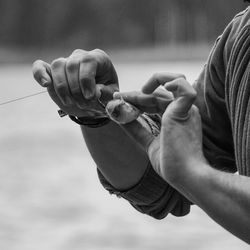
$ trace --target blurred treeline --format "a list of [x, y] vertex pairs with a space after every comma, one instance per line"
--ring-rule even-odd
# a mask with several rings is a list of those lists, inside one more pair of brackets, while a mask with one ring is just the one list
[[148, 46], [161, 44], [194, 43], [210, 42], [221, 33], [224, 27], [233, 17], [238, 12], [244, 9], [247, 6], [240, 0], [211, 0], [207, 1], [197, 0], [0, 0], [0, 45], [5, 46], [40, 47], [44, 48], [51, 47], [62, 47], [69, 46], [80, 47], [121, 46], [125, 47], [136, 46]]

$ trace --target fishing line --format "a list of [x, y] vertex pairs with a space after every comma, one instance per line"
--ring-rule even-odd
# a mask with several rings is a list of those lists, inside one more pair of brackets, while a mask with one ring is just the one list
[[[28, 98], [39, 95], [45, 93], [47, 93], [47, 90], [43, 91], [32, 94], [18, 98], [9, 100], [4, 102], [0, 103], [0, 106], [5, 106], [3, 105], [9, 104], [15, 102], [17, 102]], [[121, 19], [125, 13], [126, 9], [126, 6], [124, 5], [120, 8], [120, 12], [119, 16], [120, 16], [118, 20], [122, 20]], [[98, 98], [99, 103], [105, 108], [105, 106]]]
[[18, 98], [14, 99], [12, 99], [8, 101], [1, 103], [0, 102], [0, 106], [2, 106], [10, 103], [19, 101], [25, 99], [38, 95], [45, 93], [47, 93], [47, 90], [43, 91], [32, 94]]

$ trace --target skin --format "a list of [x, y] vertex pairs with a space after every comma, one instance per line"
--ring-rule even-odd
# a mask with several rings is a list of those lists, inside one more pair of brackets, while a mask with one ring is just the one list
[[[35, 61], [33, 65], [33, 74], [35, 79], [42, 87], [47, 88], [49, 95], [59, 108], [66, 112], [67, 114], [79, 117], [96, 117], [96, 111], [103, 112], [103, 108], [96, 99], [100, 98], [103, 103], [106, 103], [113, 98], [113, 93], [119, 90], [118, 78], [114, 67], [110, 59], [106, 53], [98, 49], [92, 51], [76, 50], [67, 58], [59, 58], [55, 60], [50, 64], [41, 60]], [[126, 131], [118, 125], [112, 121], [102, 127], [93, 129], [85, 126], [81, 126], [82, 133], [88, 148], [99, 169], [108, 181], [117, 189], [121, 190], [126, 190], [137, 184], [143, 175], [149, 162], [146, 152], [127, 135]], [[170, 102], [162, 98], [166, 93], [162, 91], [157, 91], [146, 98], [153, 103], [156, 99], [155, 95], [159, 95], [161, 99], [161, 105], [166, 106]], [[141, 124], [148, 129], [147, 124]], [[176, 75], [171, 76], [176, 78]]]
[[[194, 203], [203, 209], [210, 217], [227, 230], [250, 245], [250, 178], [218, 171], [210, 167], [203, 154], [202, 147], [202, 130], [200, 114], [197, 108], [193, 104], [195, 97], [195, 93], [193, 89], [185, 79], [178, 79], [165, 84], [165, 88], [170, 91], [173, 91], [175, 98], [164, 112], [162, 119], [162, 127], [160, 135], [156, 138], [153, 137], [136, 122], [132, 125], [130, 124], [126, 129], [140, 144], [148, 154], [155, 171], [167, 182]], [[156, 86], [149, 83], [144, 88], [144, 90], [150, 88], [149, 92], [153, 91]], [[134, 98], [126, 94], [122, 94], [127, 101]], [[140, 102], [145, 108], [147, 104], [137, 98], [136, 102], [132, 103]], [[159, 85], [166, 83], [164, 81], [158, 80]], [[141, 133], [135, 133], [140, 129]]]
[[[218, 223], [233, 234], [250, 244], [250, 181], [248, 177], [234, 175], [218, 171], [209, 166], [202, 152], [202, 138], [201, 121], [198, 109], [193, 105], [196, 95], [194, 90], [181, 74], [159, 73], [151, 77], [140, 92], [120, 93], [114, 93], [115, 98], [122, 96], [124, 100], [129, 102], [146, 112], [155, 112], [163, 114], [161, 131], [158, 137], [153, 137], [146, 126], [138, 121], [120, 126], [112, 122], [103, 127], [94, 129], [85, 127], [81, 128], [90, 153], [101, 171], [114, 187], [124, 190], [136, 184], [143, 175], [149, 160], [155, 170], [162, 178], [190, 200], [199, 206]], [[111, 61], [103, 51], [97, 50], [89, 52], [77, 50], [70, 57], [54, 60], [51, 65], [42, 61], [36, 61], [33, 66], [34, 77], [43, 87], [47, 87], [51, 97], [59, 107], [69, 114], [81, 117], [94, 115], [98, 108], [97, 100], [102, 88], [108, 93], [113, 93], [118, 90], [118, 79]], [[165, 90], [155, 90], [160, 85], [164, 85]], [[109, 147], [105, 146], [108, 140]], [[108, 102], [108, 97], [103, 99]], [[103, 94], [107, 97], [111, 95]], [[131, 156], [128, 160], [127, 155]]]

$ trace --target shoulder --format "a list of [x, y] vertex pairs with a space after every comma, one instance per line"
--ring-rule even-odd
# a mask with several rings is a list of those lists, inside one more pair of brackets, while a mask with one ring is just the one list
[[224, 35], [226, 39], [225, 46], [226, 59], [229, 59], [232, 49], [232, 48], [237, 40], [241, 35], [244, 31], [250, 27], [250, 7], [248, 7], [248, 8], [241, 12], [236, 15], [230, 23], [225, 30], [223, 35]]
[[209, 58], [207, 63], [209, 68], [215, 70], [221, 82], [225, 82], [227, 67], [233, 50], [239, 39], [241, 39], [243, 33], [246, 33], [246, 30], [249, 30], [250, 26], [250, 6], [248, 8], [241, 12], [237, 14], [227, 26], [222, 33], [216, 40], [212, 50], [211, 50]]
[[244, 16], [249, 16], [250, 12], [250, 7], [247, 7], [246, 9], [238, 13], [234, 18], [234, 20], [235, 20]]

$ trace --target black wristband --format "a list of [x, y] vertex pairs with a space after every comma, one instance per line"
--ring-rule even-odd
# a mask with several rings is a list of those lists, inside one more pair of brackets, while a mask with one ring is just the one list
[[110, 122], [110, 120], [107, 116], [99, 117], [77, 117], [70, 115], [69, 115], [62, 110], [58, 110], [58, 115], [59, 113], [60, 117], [63, 117], [68, 115], [70, 119], [80, 125], [89, 127], [94, 128], [100, 127], [105, 125]]
[[105, 125], [110, 122], [110, 119], [108, 117], [94, 118], [83, 117], [81, 118], [69, 115], [70, 119], [80, 125], [85, 126], [92, 128], [96, 128], [101, 127]]

